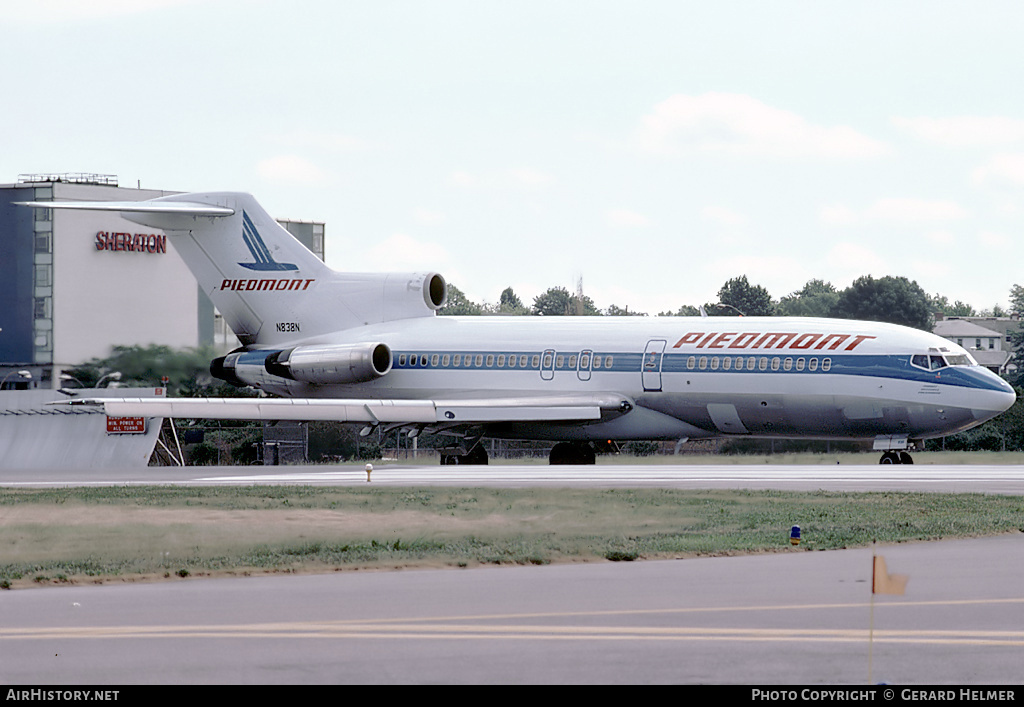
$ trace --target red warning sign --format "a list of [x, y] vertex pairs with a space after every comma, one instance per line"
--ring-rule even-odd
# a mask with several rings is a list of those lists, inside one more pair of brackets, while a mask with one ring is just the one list
[[142, 417], [111, 417], [107, 416], [107, 434], [144, 434], [146, 431], [146, 418]]

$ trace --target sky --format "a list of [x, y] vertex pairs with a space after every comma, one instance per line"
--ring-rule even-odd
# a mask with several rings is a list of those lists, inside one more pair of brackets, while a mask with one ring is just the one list
[[0, 0], [0, 184], [27, 173], [87, 172], [117, 175], [121, 185], [180, 191], [247, 191], [275, 217], [326, 222], [326, 262], [342, 271], [437, 271], [474, 301], [495, 303], [510, 285], [526, 304], [549, 287], [583, 288], [596, 304], [652, 313], [715, 301], [725, 280], [743, 275], [778, 299], [820, 278], [842, 290], [860, 276], [906, 276], [928, 291], [984, 309], [1008, 305], [1011, 286], [1024, 283], [1024, 4], [1013, 1], [693, 1], [289, 0]]

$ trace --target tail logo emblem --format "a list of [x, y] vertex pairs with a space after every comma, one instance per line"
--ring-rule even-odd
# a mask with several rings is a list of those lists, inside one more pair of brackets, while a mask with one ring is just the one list
[[255, 226], [245, 211], [243, 211], [243, 239], [255, 261], [251, 263], [242, 262], [238, 264], [248, 269], [258, 271], [293, 271], [298, 270], [298, 266], [291, 263], [281, 263], [274, 260], [269, 250]]

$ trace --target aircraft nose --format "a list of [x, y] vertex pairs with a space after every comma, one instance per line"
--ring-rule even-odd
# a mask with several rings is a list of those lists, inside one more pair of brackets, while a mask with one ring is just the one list
[[992, 385], [991, 389], [984, 391], [984, 399], [981, 405], [975, 405], [972, 411], [977, 420], [987, 420], [1004, 412], [1013, 406], [1016, 401], [1016, 391], [1007, 382], [994, 373], [987, 373]]

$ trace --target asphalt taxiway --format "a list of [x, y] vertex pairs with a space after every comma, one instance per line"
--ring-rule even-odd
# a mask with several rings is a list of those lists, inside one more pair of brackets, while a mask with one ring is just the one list
[[1020, 581], [1024, 558], [1024, 535], [1016, 533], [994, 538], [879, 547], [891, 572], [910, 576], [904, 596], [871, 595], [872, 549], [665, 561], [479, 569], [339, 573], [327, 575], [177, 581], [146, 585], [80, 586], [7, 592], [0, 603], [0, 681], [10, 685], [75, 684], [551, 683], [867, 684], [1020, 684], [1024, 676], [1024, 590]]
[[[758, 556], [509, 568], [341, 572], [325, 575], [173, 580], [161, 583], [41, 588], [4, 592], [0, 604], [0, 682], [23, 685], [409, 683], [700, 683], [763, 685], [908, 684], [1021, 684], [1024, 677], [1024, 532], [999, 537], [878, 547], [891, 572], [910, 576], [904, 596], [871, 594], [872, 548], [813, 553], [800, 547]], [[608, 466], [584, 467], [508, 466], [447, 468], [381, 465], [372, 472], [370, 485], [477, 485], [963, 491], [1024, 495], [1024, 471], [1020, 467], [924, 466]], [[261, 468], [217, 467], [173, 469], [5, 472], [0, 484], [7, 487], [145, 484], [368, 484], [363, 466]]]

